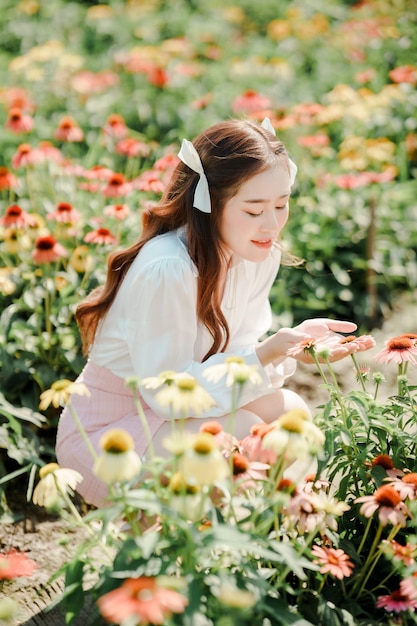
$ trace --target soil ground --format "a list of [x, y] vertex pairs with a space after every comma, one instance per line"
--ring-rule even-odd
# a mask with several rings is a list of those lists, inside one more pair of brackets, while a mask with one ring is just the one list
[[[15, 514], [20, 515], [20, 520], [0, 525], [0, 554], [14, 548], [25, 552], [30, 559], [36, 562], [38, 568], [31, 577], [5, 581], [0, 588], [0, 598], [10, 597], [17, 601], [20, 607], [19, 615], [9, 626], [64, 626], [66, 621], [58, 606], [47, 613], [46, 609], [62, 590], [63, 582], [61, 577], [52, 583], [48, 582], [51, 576], [59, 569], [82, 539], [78, 530], [72, 525], [56, 516], [46, 514], [43, 509], [27, 502], [19, 487], [9, 490], [8, 499], [9, 505]], [[377, 347], [365, 355], [363, 361], [385, 374], [387, 381], [384, 385], [384, 393], [388, 396], [396, 393], [396, 369], [394, 365], [377, 367], [371, 362], [375, 354], [382, 349], [386, 339], [402, 333], [417, 332], [417, 293], [410, 293], [400, 299], [390, 317], [381, 328], [372, 333], [376, 339]], [[297, 372], [291, 381], [290, 387], [301, 394], [307, 401], [313, 410], [328, 400], [327, 392], [321, 385], [321, 380], [313, 366], [300, 365]], [[346, 390], [356, 388], [355, 376], [350, 359], [346, 359], [335, 364], [335, 369], [342, 388]], [[87, 622], [88, 607], [78, 615], [74, 626], [84, 626]], [[417, 370], [413, 369], [410, 373], [410, 382], [417, 385]], [[86, 511], [86, 505], [81, 501], [76, 501], [80, 512]]]

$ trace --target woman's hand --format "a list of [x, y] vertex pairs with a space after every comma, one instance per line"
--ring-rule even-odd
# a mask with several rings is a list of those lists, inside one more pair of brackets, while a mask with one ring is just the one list
[[288, 355], [304, 363], [315, 363], [307, 349], [310, 345], [319, 344], [321, 348], [329, 348], [329, 361], [333, 362], [341, 359], [354, 351], [349, 344], [340, 343], [344, 336], [338, 333], [353, 333], [358, 326], [354, 323], [347, 321], [332, 320], [327, 318], [318, 318], [306, 320], [294, 328], [282, 328], [257, 346], [257, 355], [260, 361], [264, 366]]

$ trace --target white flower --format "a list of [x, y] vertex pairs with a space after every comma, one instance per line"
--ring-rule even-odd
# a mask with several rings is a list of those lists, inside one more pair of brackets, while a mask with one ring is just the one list
[[209, 433], [203, 432], [194, 436], [193, 445], [185, 451], [179, 462], [180, 470], [186, 481], [191, 484], [195, 482], [200, 485], [211, 485], [217, 481], [221, 481], [230, 475], [230, 469], [228, 463], [218, 448], [214, 436]]
[[199, 485], [192, 483], [186, 481], [180, 472], [176, 472], [172, 477], [170, 481], [169, 488], [171, 492], [169, 499], [169, 506], [177, 512], [183, 518], [192, 522], [195, 522], [202, 519], [211, 508], [211, 501], [201, 489]]
[[199, 415], [215, 405], [215, 401], [205, 389], [198, 383], [196, 379], [187, 373], [176, 374], [170, 385], [165, 387], [156, 394], [155, 399], [162, 407], [169, 407], [174, 415], [179, 417], [192, 414]]
[[216, 384], [223, 376], [226, 376], [226, 386], [230, 387], [234, 384], [238, 384], [242, 385], [248, 382], [255, 384], [259, 384], [262, 382], [262, 378], [258, 371], [258, 365], [248, 365], [242, 357], [234, 357], [227, 357], [224, 363], [211, 366], [205, 369], [203, 375], [207, 380]]
[[32, 500], [34, 504], [48, 508], [57, 504], [61, 496], [66, 493], [72, 495], [76, 487], [83, 479], [82, 475], [78, 472], [74, 470], [66, 468], [62, 468], [56, 463], [50, 463], [39, 469], [40, 480], [33, 492]]
[[243, 609], [249, 609], [257, 602], [258, 598], [254, 592], [238, 588], [234, 583], [228, 582], [223, 582], [220, 587], [220, 588], [216, 594], [219, 601], [224, 605], [232, 608]]
[[94, 474], [107, 484], [113, 484], [130, 480], [139, 474], [142, 466], [141, 459], [135, 451], [133, 439], [129, 433], [121, 429], [111, 429], [104, 434], [101, 438], [99, 444], [103, 451], [97, 458], [94, 464], [93, 470]]
[[300, 409], [293, 409], [282, 415], [271, 424], [275, 427], [265, 435], [262, 441], [262, 447], [266, 449], [271, 449], [279, 456], [284, 455], [287, 460], [292, 461], [298, 459], [306, 459], [312, 454], [319, 452], [323, 445], [325, 440], [324, 434], [313, 423], [306, 412]]

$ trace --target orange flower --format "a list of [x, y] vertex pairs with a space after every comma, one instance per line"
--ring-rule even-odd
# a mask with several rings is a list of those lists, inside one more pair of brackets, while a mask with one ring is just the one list
[[176, 591], [160, 586], [157, 579], [149, 577], [143, 577], [135, 579], [128, 579], [118, 588], [102, 596], [97, 602], [101, 615], [108, 621], [115, 624], [120, 624], [129, 617], [134, 617], [137, 624], [164, 624], [167, 618], [173, 613], [183, 613], [188, 603], [188, 599]]
[[0, 555], [0, 580], [13, 578], [23, 576], [29, 576], [37, 569], [37, 565], [26, 556], [26, 555], [15, 550], [11, 550], [5, 554]]
[[93, 231], [90, 231], [84, 238], [85, 243], [92, 243], [108, 245], [112, 245], [117, 243], [117, 238], [113, 235], [109, 229], [101, 227]]
[[54, 237], [50, 235], [42, 236], [37, 239], [35, 243], [35, 248], [32, 253], [32, 257], [35, 263], [41, 264], [46, 263], [50, 263], [66, 256], [66, 251], [64, 247], [56, 241]]
[[81, 142], [84, 138], [84, 133], [72, 117], [66, 116], [61, 119], [58, 127], [55, 132], [54, 135], [55, 138], [61, 141], [68, 142]]
[[417, 67], [412, 65], [405, 65], [395, 68], [389, 72], [389, 76], [393, 82], [398, 83], [404, 83], [417, 84]]
[[20, 108], [14, 107], [9, 110], [9, 114], [5, 124], [5, 127], [15, 133], [29, 132], [34, 128], [34, 123], [33, 119], [30, 115], [24, 114]]
[[8, 168], [0, 165], [0, 191], [13, 188], [17, 185], [17, 177], [11, 172], [10, 172]]
[[33, 226], [36, 224], [35, 219], [19, 206], [17, 205], [12, 205], [7, 208], [4, 216], [0, 218], [0, 224], [7, 228], [12, 227], [19, 228], [23, 228]]
[[417, 366], [417, 361], [414, 355], [417, 355], [417, 349], [414, 341], [406, 336], [397, 336], [385, 342], [385, 348], [376, 355], [376, 362], [381, 362], [387, 364], [393, 361], [399, 365], [408, 361]]

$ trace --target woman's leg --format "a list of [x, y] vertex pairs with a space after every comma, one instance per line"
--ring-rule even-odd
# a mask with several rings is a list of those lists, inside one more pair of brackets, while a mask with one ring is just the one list
[[311, 412], [305, 401], [296, 393], [289, 389], [278, 388], [271, 394], [265, 395], [247, 404], [243, 408], [254, 413], [260, 417], [264, 422], [269, 423], [275, 420], [281, 415], [292, 409], [302, 409], [311, 417]]
[[[245, 409], [239, 409], [233, 417], [233, 435], [239, 440], [244, 438], [249, 434], [252, 425], [263, 421], [257, 414]], [[158, 429], [153, 438], [153, 444], [156, 456], [167, 456], [167, 451], [162, 442], [172, 434], [172, 422], [167, 421]], [[205, 420], [196, 418], [187, 418], [184, 429], [188, 432], [194, 433], [199, 432], [201, 427], [204, 422], [214, 420], [220, 423], [225, 431], [229, 433], [230, 427], [230, 415], [218, 417]], [[180, 427], [180, 423], [178, 423], [178, 430]]]

